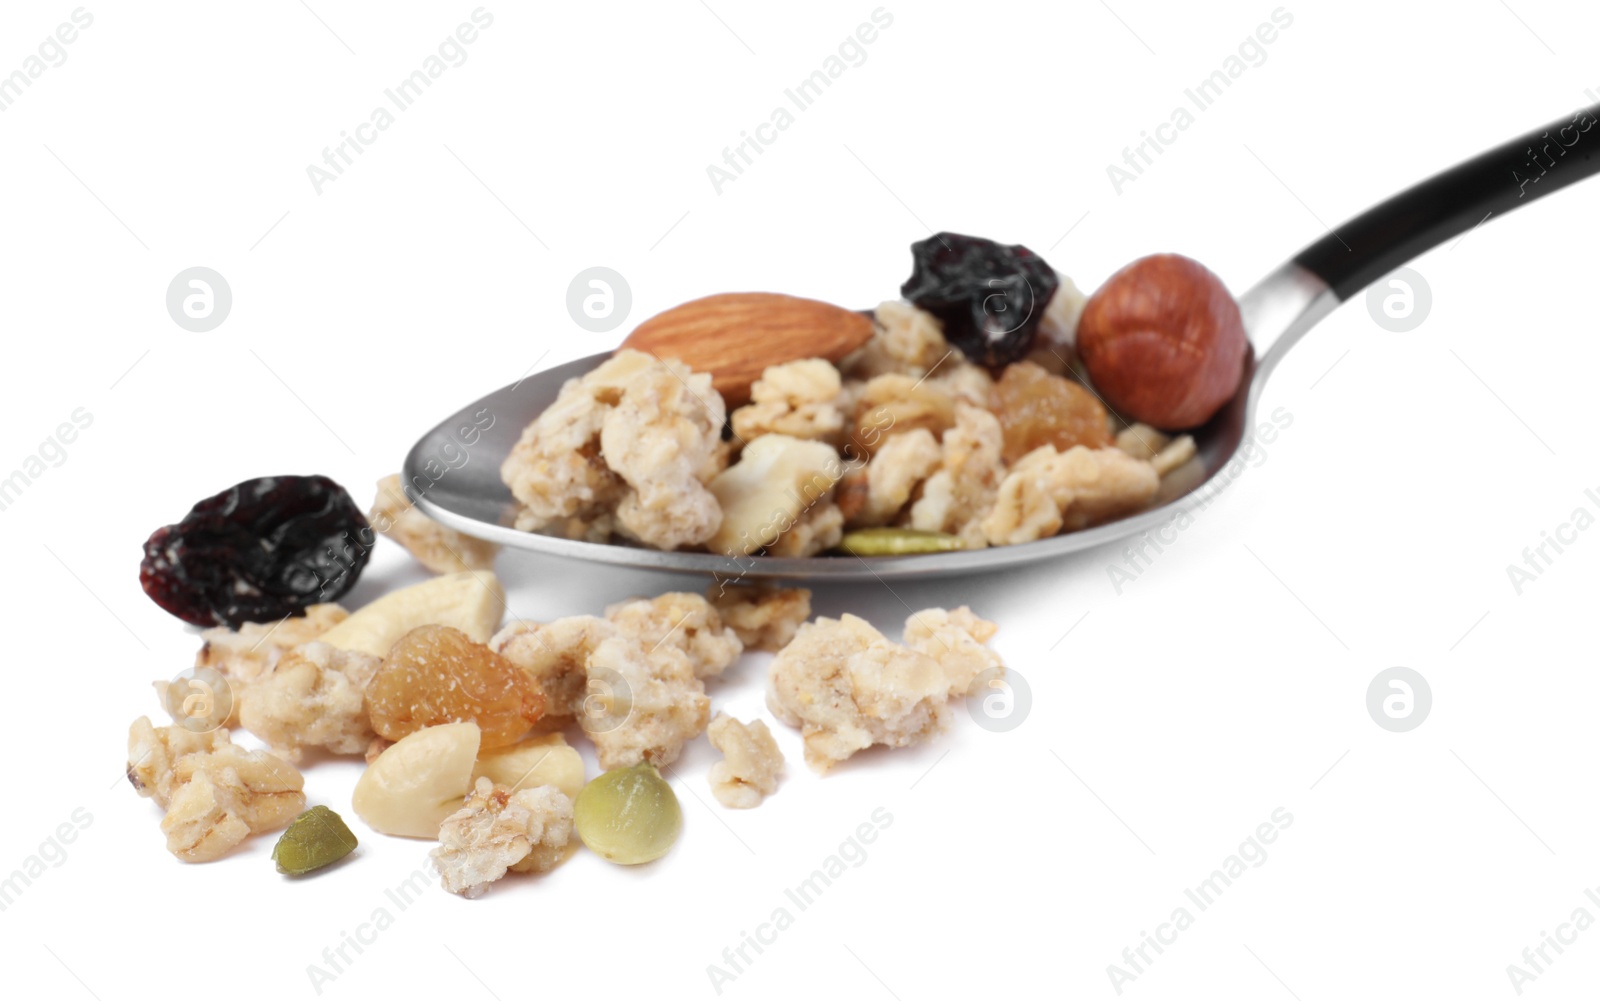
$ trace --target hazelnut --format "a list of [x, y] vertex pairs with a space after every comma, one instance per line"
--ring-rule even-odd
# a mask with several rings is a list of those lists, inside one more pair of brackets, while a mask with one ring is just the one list
[[1242, 375], [1247, 342], [1239, 307], [1221, 281], [1195, 260], [1165, 253], [1142, 258], [1119, 271], [1091, 296], [1080, 318], [1076, 345], [1094, 385], [1113, 408], [1127, 417], [1168, 431], [1199, 427], [1235, 394]]

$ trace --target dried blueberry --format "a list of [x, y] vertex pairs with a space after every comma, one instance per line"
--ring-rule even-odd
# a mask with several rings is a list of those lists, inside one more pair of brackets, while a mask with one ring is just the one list
[[940, 233], [912, 245], [914, 268], [912, 276], [902, 285], [901, 292], [912, 303], [937, 317], [943, 323], [945, 338], [973, 361], [996, 369], [1024, 356], [1030, 349], [1046, 306], [1059, 285], [1054, 269], [1025, 246], [1005, 246], [989, 240], [952, 233]]
[[370, 555], [375, 536], [366, 519], [344, 488], [324, 476], [280, 476], [251, 479], [196, 504], [181, 522], [157, 529], [145, 544], [139, 577], [144, 591], [163, 609], [191, 624], [208, 626], [270, 621], [298, 614], [308, 605], [337, 600], [354, 584]]

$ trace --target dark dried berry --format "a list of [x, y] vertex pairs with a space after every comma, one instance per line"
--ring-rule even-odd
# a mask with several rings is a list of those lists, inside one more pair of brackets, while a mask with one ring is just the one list
[[146, 542], [139, 576], [144, 590], [162, 608], [189, 623], [204, 626], [224, 625], [234, 628], [245, 622], [267, 622], [298, 614], [308, 605], [338, 600], [353, 585], [369, 558], [375, 537], [367, 521], [344, 488], [324, 476], [281, 476], [251, 479], [196, 504], [181, 522], [158, 529]]
[[1052, 267], [1024, 246], [1004, 246], [989, 240], [952, 233], [940, 233], [912, 245], [915, 269], [900, 291], [911, 302], [941, 320], [946, 339], [973, 361], [996, 369], [1022, 357], [1030, 350], [1046, 306], [1060, 284]]

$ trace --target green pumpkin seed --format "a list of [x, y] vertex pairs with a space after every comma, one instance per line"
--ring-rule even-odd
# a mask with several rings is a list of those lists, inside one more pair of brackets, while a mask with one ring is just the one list
[[574, 803], [574, 825], [579, 836], [587, 847], [609, 861], [625, 865], [649, 862], [667, 854], [681, 832], [682, 818], [680, 805], [670, 786], [650, 763], [644, 762], [631, 767], [612, 769], [592, 780], [581, 790]]
[[847, 532], [840, 541], [838, 548], [848, 554], [862, 557], [937, 553], [963, 549], [960, 537], [945, 533], [893, 527], [878, 527]]
[[281, 836], [274, 849], [272, 856], [280, 873], [291, 875], [303, 875], [331, 864], [350, 854], [357, 845], [357, 840], [342, 819], [327, 806], [319, 805], [309, 809], [296, 818]]

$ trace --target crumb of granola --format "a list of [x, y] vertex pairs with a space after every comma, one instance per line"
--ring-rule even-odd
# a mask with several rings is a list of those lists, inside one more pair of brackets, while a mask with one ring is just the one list
[[177, 725], [155, 727], [148, 717], [140, 717], [129, 727], [127, 776], [138, 795], [151, 798], [162, 808], [167, 807], [174, 785], [173, 770], [177, 760], [192, 754], [209, 753], [232, 742], [228, 729], [197, 733]]
[[1003, 431], [997, 417], [990, 411], [959, 402], [955, 407], [956, 423], [942, 438], [942, 467], [924, 481], [922, 496], [910, 507], [910, 527], [925, 531], [945, 532], [959, 536], [966, 549], [982, 548], [989, 543], [980, 523], [992, 507], [1005, 471], [1002, 459]]
[[[845, 474], [835, 486], [833, 501], [840, 511], [847, 526], [853, 526], [867, 504], [869, 490], [868, 465], [862, 462], [849, 462]], [[853, 450], [853, 445], [846, 448]]]
[[1147, 461], [1152, 460], [1170, 444], [1171, 438], [1159, 430], [1141, 422], [1135, 422], [1116, 433], [1114, 440], [1115, 446], [1135, 458]]
[[594, 650], [601, 642], [621, 634], [614, 623], [596, 616], [571, 616], [543, 624], [519, 620], [508, 625], [490, 640], [489, 647], [529, 674], [539, 684], [546, 696], [546, 716], [569, 717], [581, 714], [588, 692], [587, 661]]
[[166, 808], [160, 829], [167, 837], [167, 850], [184, 862], [207, 862], [222, 856], [251, 834], [273, 830], [288, 823], [304, 809], [303, 778], [294, 766], [267, 752], [248, 751], [233, 744], [226, 729], [198, 735], [176, 726], [154, 728], [147, 717], [141, 717], [130, 726], [128, 776], [137, 791]]
[[513, 526], [517, 529], [571, 540], [603, 543], [609, 541], [617, 532], [615, 516], [608, 512], [596, 514], [589, 518], [571, 517], [546, 522], [532, 516], [525, 508], [517, 516]]
[[980, 407], [991, 408], [995, 381], [987, 368], [953, 357], [933, 371], [928, 379], [929, 383], [944, 391], [953, 398]]
[[648, 761], [658, 766], [675, 762], [685, 744], [703, 732], [709, 720], [709, 701], [688, 657], [681, 649], [667, 644], [652, 653], [631, 636], [618, 635], [597, 644], [587, 661], [588, 691], [577, 720], [594, 744], [601, 768], [607, 770]]
[[868, 527], [890, 525], [911, 499], [914, 490], [942, 464], [943, 452], [933, 433], [924, 427], [891, 435], [873, 457], [866, 470], [866, 500], [849, 524], [853, 527]]
[[830, 501], [820, 501], [803, 511], [792, 527], [777, 538], [767, 549], [767, 554], [774, 557], [801, 558], [814, 556], [838, 545], [843, 536], [844, 518], [840, 508]]
[[375, 501], [367, 519], [377, 531], [397, 542], [430, 571], [441, 574], [472, 570], [491, 570], [500, 546], [450, 529], [419, 512], [403, 489], [400, 474], [394, 474], [379, 481]]
[[269, 674], [284, 652], [318, 637], [329, 629], [348, 618], [349, 612], [337, 604], [324, 603], [308, 606], [302, 616], [287, 618], [271, 623], [244, 623], [236, 631], [223, 626], [208, 629], [201, 633], [203, 644], [196, 656], [195, 669], [209, 668], [226, 677], [234, 688], [231, 715], [224, 725], [237, 726], [243, 690], [260, 678]]
[[1007, 475], [992, 510], [983, 521], [982, 529], [993, 545], [1020, 543], [1054, 534], [1059, 530], [1075, 531], [1135, 511], [1149, 503], [1159, 486], [1159, 476], [1151, 463], [1134, 458], [1118, 448], [1089, 449], [1078, 445], [1063, 453], [1046, 444], [1022, 457]]
[[429, 853], [445, 890], [471, 898], [479, 896], [494, 882], [504, 877], [509, 870], [543, 872], [560, 863], [572, 833], [572, 801], [555, 786], [541, 786], [514, 792], [480, 776], [461, 808], [443, 821], [439, 834], [439, 845]]
[[717, 501], [700, 478], [720, 446], [726, 411], [721, 397], [712, 386], [711, 375], [694, 373], [680, 362], [668, 359], [642, 370], [626, 383], [620, 402], [604, 416], [599, 438], [603, 460], [628, 486], [615, 510], [619, 531], [657, 549], [670, 550], [707, 541], [716, 531], [723, 515]]
[[209, 862], [221, 857], [248, 838], [251, 832], [248, 822], [242, 817], [232, 790], [219, 784], [208, 774], [201, 774], [177, 789], [160, 825], [169, 852], [184, 862]]
[[795, 527], [805, 510], [826, 500], [844, 469], [838, 453], [828, 444], [769, 433], [750, 442], [741, 453], [740, 459], [712, 481], [711, 488], [721, 506], [722, 521], [707, 545], [712, 552], [738, 557], [751, 555], [773, 544], [781, 535]]
[[904, 301], [890, 300], [882, 303], [875, 309], [875, 331], [867, 344], [841, 361], [840, 368], [851, 377], [867, 379], [884, 374], [908, 374], [918, 378], [924, 375], [953, 350], [943, 336], [941, 324], [934, 316]]
[[738, 635], [745, 648], [774, 652], [781, 649], [791, 641], [800, 625], [811, 616], [811, 591], [803, 588], [776, 588], [756, 586], [714, 584], [708, 589], [708, 596], [719, 612], [724, 623]]
[[719, 440], [697, 472], [697, 477], [701, 483], [708, 485], [713, 479], [730, 465], [733, 459], [735, 450], [735, 442], [731, 440]]
[[[607, 609], [617, 620], [577, 615], [547, 624], [513, 623], [491, 640], [491, 647], [539, 681], [547, 697], [547, 716], [574, 717], [594, 744], [602, 768], [607, 769], [650, 761], [660, 766], [675, 761], [684, 745], [703, 731], [709, 718], [709, 703], [699, 671], [718, 673], [737, 655], [738, 635], [721, 623], [718, 611], [696, 595], [670, 594], [656, 601], [638, 600]], [[688, 629], [672, 630], [679, 621]]]
[[750, 403], [733, 411], [730, 417], [733, 433], [746, 443], [764, 434], [777, 433], [808, 440], [830, 440], [844, 428], [845, 416], [840, 406], [842, 384], [839, 371], [825, 358], [811, 358], [768, 367], [752, 386]]
[[967, 605], [952, 610], [929, 608], [913, 613], [907, 620], [903, 634], [903, 644], [940, 662], [950, 683], [949, 694], [952, 699], [966, 696], [981, 677], [1002, 678], [1005, 668], [1000, 656], [984, 645], [997, 633], [998, 625], [975, 616]]
[[521, 506], [516, 523], [518, 528], [535, 532], [574, 518], [587, 522], [609, 512], [628, 488], [601, 455], [599, 438], [604, 420], [623, 396], [623, 388], [636, 376], [657, 363], [649, 354], [624, 349], [584, 376], [567, 381], [554, 402], [529, 424], [501, 467], [501, 476]]
[[240, 713], [242, 725], [288, 761], [298, 762], [306, 748], [322, 748], [337, 754], [361, 754], [374, 738], [364, 701], [366, 688], [383, 660], [362, 652], [341, 650], [315, 640], [290, 650], [279, 661], [272, 672], [244, 690]]
[[635, 598], [605, 608], [605, 617], [653, 653], [664, 646], [675, 647], [687, 655], [696, 676], [703, 679], [718, 676], [737, 659], [744, 646], [736, 633], [725, 626], [717, 609], [703, 596], [690, 592], [669, 592], [654, 598]]
[[801, 626], [795, 638], [776, 656], [770, 670], [768, 704], [778, 720], [801, 729], [807, 764], [819, 773], [876, 743], [901, 748], [930, 738], [945, 727], [951, 680], [937, 659], [890, 641], [863, 619], [847, 614], [840, 619], [821, 618]]
[[716, 763], [710, 768], [709, 779], [715, 797], [726, 807], [740, 809], [754, 808], [777, 789], [784, 762], [782, 754], [765, 723], [759, 720], [746, 723], [720, 712], [710, 723], [707, 733], [711, 744], [724, 755], [724, 760]]
[[920, 427], [940, 437], [957, 422], [956, 408], [962, 404], [938, 382], [899, 374], [885, 374], [869, 380], [857, 395], [849, 442], [851, 448], [861, 453], [872, 454], [887, 441], [891, 434], [901, 434]]

